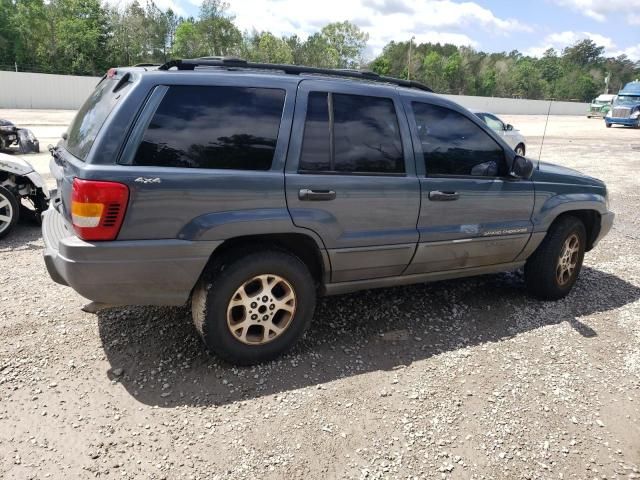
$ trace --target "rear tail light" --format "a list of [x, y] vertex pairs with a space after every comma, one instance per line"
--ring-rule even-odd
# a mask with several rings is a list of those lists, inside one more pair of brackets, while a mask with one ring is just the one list
[[125, 215], [130, 191], [126, 185], [114, 182], [86, 180], [74, 178], [71, 203], [72, 222], [74, 229], [79, 237], [84, 240], [97, 241], [103, 241], [114, 240], [117, 236]]

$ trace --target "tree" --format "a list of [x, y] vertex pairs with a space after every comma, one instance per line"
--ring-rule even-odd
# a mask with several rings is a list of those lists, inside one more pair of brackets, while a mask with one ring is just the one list
[[444, 78], [447, 83], [449, 93], [462, 94], [463, 92], [462, 88], [463, 82], [463, 72], [462, 59], [459, 53], [456, 53], [448, 58], [444, 64], [443, 73]]
[[341, 22], [331, 23], [322, 28], [320, 33], [331, 51], [332, 49], [337, 56], [337, 66], [340, 68], [356, 68], [362, 63], [362, 54], [369, 37], [367, 33], [363, 32], [355, 25], [347, 21]]
[[233, 22], [233, 17], [227, 14], [229, 5], [221, 0], [204, 0], [201, 6], [199, 20], [196, 24], [200, 33], [203, 42], [203, 46], [206, 51], [205, 55], [215, 56], [230, 55], [238, 53], [242, 42], [242, 36], [240, 32]]
[[585, 39], [578, 42], [572, 46], [568, 47], [563, 50], [563, 57], [566, 63], [577, 65], [583, 67], [593, 64], [596, 64], [601, 62], [604, 49], [602, 46], [598, 46], [590, 39]]
[[259, 34], [256, 31], [245, 43], [244, 51], [243, 55], [248, 59], [253, 61], [271, 63], [293, 63], [293, 53], [290, 46], [285, 40], [277, 38], [269, 32], [263, 32]]
[[308, 38], [301, 47], [300, 58], [304, 65], [326, 68], [336, 68], [340, 66], [340, 58], [338, 52], [321, 33], [316, 33]]
[[423, 80], [428, 86], [436, 91], [442, 91], [448, 87], [444, 76], [444, 58], [436, 51], [431, 51], [424, 57], [423, 64]]
[[175, 37], [175, 42], [172, 49], [172, 52], [175, 57], [184, 58], [192, 58], [202, 56], [206, 54], [206, 49], [202, 35], [196, 24], [191, 19], [183, 22], [176, 28]]
[[537, 99], [542, 98], [543, 89], [543, 85], [540, 78], [540, 74], [532, 60], [524, 58], [516, 62], [515, 66], [512, 70], [512, 77], [514, 88], [514, 94], [522, 98]]

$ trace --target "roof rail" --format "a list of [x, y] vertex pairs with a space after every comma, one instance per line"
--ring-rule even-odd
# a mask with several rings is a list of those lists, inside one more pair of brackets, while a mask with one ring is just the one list
[[335, 69], [331, 69], [283, 64], [258, 63], [248, 62], [243, 59], [235, 57], [203, 57], [205, 58], [171, 60], [158, 68], [158, 70], [169, 70], [174, 67], [180, 70], [193, 70], [197, 67], [203, 66], [220, 67], [235, 69], [243, 69], [266, 70], [281, 71], [287, 74], [297, 75], [304, 74], [326, 75], [331, 76], [361, 79], [384, 83], [389, 83], [404, 87], [413, 88], [429, 92], [434, 92], [431, 88], [419, 82], [408, 80], [399, 79], [394, 77], [382, 76], [374, 72], [365, 70]]

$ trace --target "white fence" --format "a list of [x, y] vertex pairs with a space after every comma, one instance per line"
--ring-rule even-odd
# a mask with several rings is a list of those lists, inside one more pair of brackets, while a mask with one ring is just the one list
[[[0, 108], [49, 109], [78, 109], [94, 88], [100, 78], [94, 77], [85, 77], [0, 71]], [[449, 95], [444, 96], [470, 109], [484, 110], [499, 114], [547, 114], [550, 102], [541, 100], [527, 100], [492, 97], [484, 97]], [[551, 114], [560, 115], [585, 115], [589, 104], [573, 102], [552, 102]]]
[[87, 77], [0, 71], [0, 108], [29, 109], [67, 109], [74, 110], [78, 109], [93, 90], [99, 79], [95, 77]]

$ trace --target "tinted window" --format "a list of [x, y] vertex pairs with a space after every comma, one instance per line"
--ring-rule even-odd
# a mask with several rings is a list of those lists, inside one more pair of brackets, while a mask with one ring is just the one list
[[315, 92], [309, 93], [300, 162], [300, 169], [311, 171], [331, 171], [330, 134], [329, 121], [328, 98], [327, 93]]
[[128, 82], [114, 94], [113, 90], [118, 84], [119, 80], [105, 78], [98, 84], [96, 88], [85, 102], [77, 113], [67, 133], [66, 148], [70, 153], [81, 160], [85, 160], [99, 132], [121, 95], [123, 89], [129, 86]]
[[502, 148], [483, 130], [463, 115], [450, 109], [428, 104], [415, 102], [412, 104], [424, 157], [426, 170], [428, 175], [458, 175], [491, 176], [505, 175], [506, 171], [504, 153]]
[[[309, 97], [300, 167], [304, 171], [328, 171], [350, 173], [404, 173], [404, 160], [399, 126], [393, 101], [387, 98], [352, 95], [312, 92]], [[331, 105], [333, 116], [329, 116]]]
[[169, 89], [153, 117], [138, 149], [133, 163], [137, 165], [221, 169], [268, 170], [272, 164], [283, 108], [285, 94], [284, 90], [258, 88], [173, 86]]

